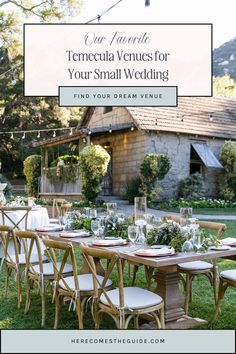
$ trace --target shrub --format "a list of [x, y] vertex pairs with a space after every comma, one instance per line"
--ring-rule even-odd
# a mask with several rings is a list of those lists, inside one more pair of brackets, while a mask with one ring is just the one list
[[191, 207], [195, 209], [204, 208], [236, 208], [236, 202], [231, 201], [229, 200], [219, 199], [203, 198], [205, 197], [194, 200], [187, 200], [183, 198], [177, 199], [170, 199], [170, 200], [158, 203], [158, 208], [168, 209], [170, 208]]
[[142, 163], [140, 168], [140, 172], [142, 176], [150, 181], [150, 183], [155, 183], [156, 179], [160, 180], [164, 179], [165, 176], [171, 167], [171, 164], [168, 155], [164, 154], [147, 154], [144, 159]]
[[39, 155], [32, 155], [27, 157], [24, 161], [24, 166], [23, 173], [24, 173], [26, 177], [27, 187], [27, 193], [32, 196], [37, 196], [38, 192], [38, 177], [40, 176], [41, 172], [41, 156]]
[[220, 154], [220, 158], [222, 163], [223, 164], [226, 171], [226, 172], [236, 174], [236, 142], [230, 141], [226, 141], [223, 146]]
[[140, 168], [141, 178], [141, 184], [139, 190], [140, 194], [147, 197], [148, 204], [151, 204], [156, 201], [158, 196], [162, 189], [154, 186], [157, 180], [162, 180], [165, 176], [171, 167], [171, 164], [168, 155], [164, 154], [147, 154], [144, 159], [142, 163]]
[[0, 183], [7, 183], [7, 185], [4, 191], [4, 194], [6, 198], [11, 198], [12, 196], [12, 186], [10, 182], [8, 180], [4, 175], [0, 174]]
[[219, 194], [221, 197], [226, 198], [231, 200], [235, 199], [236, 195], [236, 142], [228, 141], [226, 141], [223, 146], [220, 154], [220, 158], [223, 165], [226, 171], [219, 181]]
[[197, 172], [189, 176], [181, 181], [179, 187], [179, 196], [189, 200], [192, 200], [197, 199], [205, 195], [206, 191], [204, 180], [201, 174]]
[[82, 192], [84, 196], [85, 200], [94, 203], [98, 195], [101, 190], [101, 184], [103, 177], [107, 171], [108, 165], [110, 160], [110, 156], [104, 148], [99, 145], [91, 145], [85, 147], [81, 152], [79, 157], [79, 161], [80, 173], [82, 181]]
[[140, 190], [141, 184], [141, 177], [139, 176], [135, 177], [134, 177], [127, 181], [124, 187], [125, 191], [124, 194], [124, 198], [128, 200], [130, 204], [133, 204], [134, 202], [134, 198], [138, 196], [141, 196]]

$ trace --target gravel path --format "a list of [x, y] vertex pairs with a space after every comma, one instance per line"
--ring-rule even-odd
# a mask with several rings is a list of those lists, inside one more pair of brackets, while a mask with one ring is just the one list
[[[129, 202], [122, 200], [114, 198], [108, 201], [115, 202], [117, 203], [118, 212], [120, 213], [124, 213], [126, 215], [131, 215], [134, 211], [134, 206], [127, 203]], [[236, 220], [236, 215], [232, 216], [233, 215], [205, 215], [194, 213], [192, 217], [203, 220]], [[154, 214], [156, 217], [160, 217], [166, 215], [179, 215], [179, 213], [170, 212], [159, 210], [149, 208], [148, 207], [147, 212], [148, 213]]]

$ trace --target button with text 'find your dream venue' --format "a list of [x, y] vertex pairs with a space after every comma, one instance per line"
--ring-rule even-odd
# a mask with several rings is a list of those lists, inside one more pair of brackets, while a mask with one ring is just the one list
[[170, 107], [177, 106], [177, 86], [138, 87], [116, 87], [112, 86], [108, 87], [100, 86], [82, 86], [78, 87], [72, 86], [59, 86], [59, 106], [149, 106], [153, 107], [156, 106], [161, 107], [165, 106]]

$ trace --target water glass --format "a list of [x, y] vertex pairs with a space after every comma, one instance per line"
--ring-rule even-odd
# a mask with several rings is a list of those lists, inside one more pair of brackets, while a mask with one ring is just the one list
[[84, 207], [85, 214], [88, 218], [89, 217], [91, 208], [89, 207]]
[[98, 231], [102, 228], [101, 227], [100, 221], [95, 219], [94, 221], [94, 218], [91, 222], [91, 230], [93, 234], [96, 237], [94, 238], [98, 238], [100, 231]]
[[134, 200], [134, 214], [135, 222], [139, 219], [145, 219], [146, 210], [147, 208], [147, 204], [146, 197], [135, 197]]
[[198, 231], [192, 239], [193, 243], [193, 246], [196, 251], [196, 253], [201, 253], [201, 251], [200, 251], [202, 247], [203, 243], [203, 239], [204, 237], [201, 231]]
[[138, 232], [138, 226], [134, 225], [130, 225], [129, 227], [128, 225], [128, 237], [132, 244], [135, 243], [136, 238], [137, 240]]
[[114, 215], [117, 209], [117, 203], [106, 203], [107, 211], [108, 214], [110, 215]]
[[90, 209], [89, 213], [89, 217], [92, 219], [96, 219], [97, 217], [97, 210], [95, 209]]

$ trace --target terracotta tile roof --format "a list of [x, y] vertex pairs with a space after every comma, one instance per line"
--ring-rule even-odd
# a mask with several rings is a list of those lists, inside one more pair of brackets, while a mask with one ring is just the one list
[[198, 135], [218, 137], [228, 139], [236, 139], [236, 99], [220, 97], [202, 97], [182, 98], [180, 97], [178, 101], [178, 107], [126, 107], [129, 113], [140, 130], [150, 130], [174, 132]]

